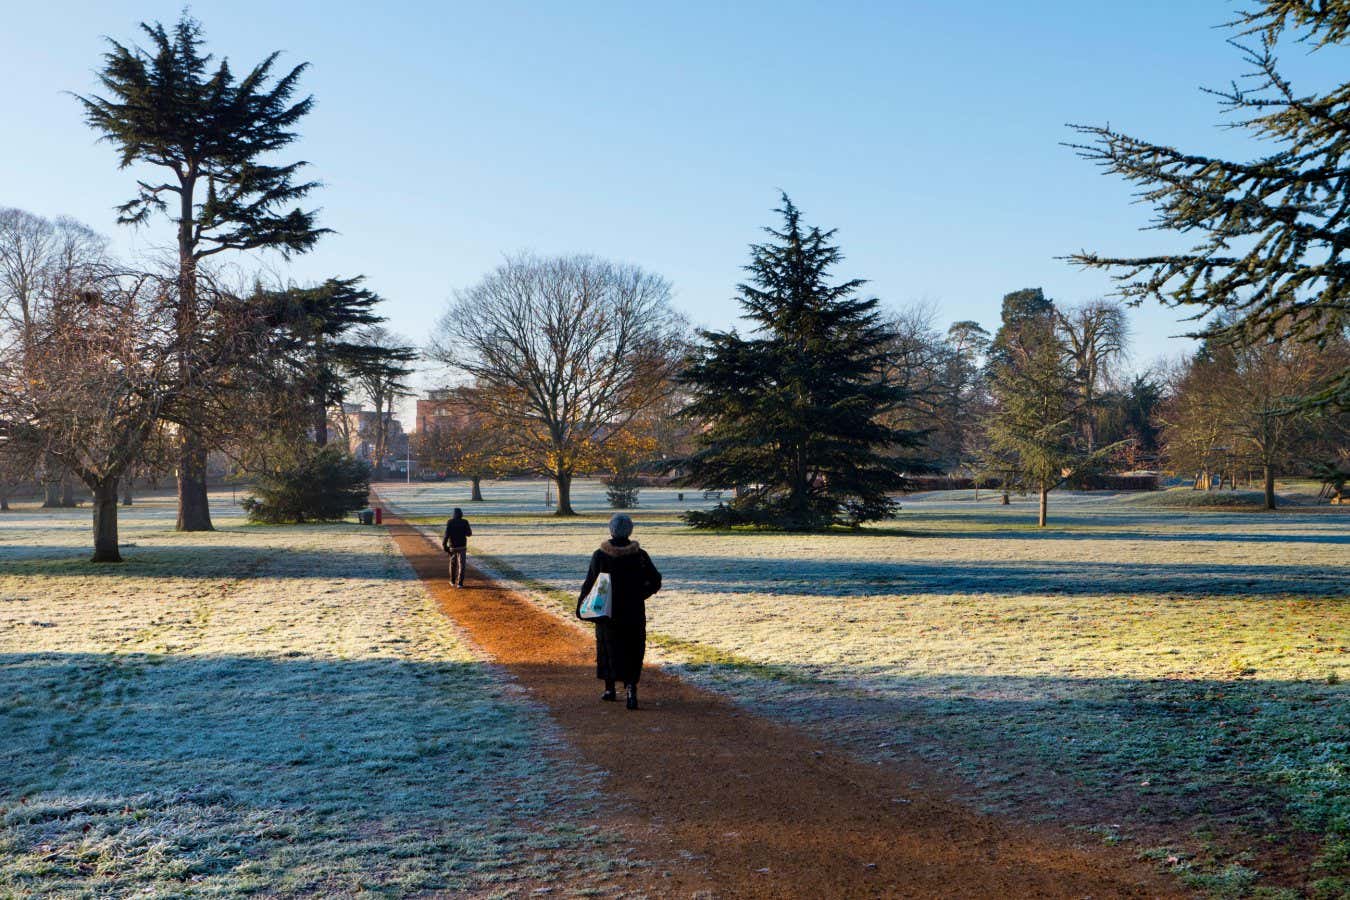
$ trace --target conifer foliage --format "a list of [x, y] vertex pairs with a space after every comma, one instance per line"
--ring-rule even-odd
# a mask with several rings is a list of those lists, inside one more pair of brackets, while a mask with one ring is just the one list
[[[1275, 51], [1282, 36], [1293, 31], [1300, 42], [1319, 49], [1344, 43], [1350, 35], [1350, 3], [1345, 0], [1260, 0], [1230, 23], [1241, 32], [1233, 42], [1251, 69], [1247, 82], [1214, 92], [1237, 126], [1271, 149], [1253, 160], [1230, 160], [1171, 147], [1096, 125], [1075, 126], [1088, 142], [1075, 147], [1084, 158], [1137, 186], [1141, 198], [1155, 207], [1154, 229], [1173, 231], [1194, 241], [1189, 250], [1129, 258], [1083, 251], [1070, 258], [1083, 266], [1113, 271], [1123, 297], [1133, 301], [1149, 298], [1195, 311], [1197, 318], [1218, 312], [1199, 332], [1222, 343], [1252, 344], [1271, 339], [1309, 342], [1322, 346], [1346, 333], [1350, 320], [1350, 185], [1345, 162], [1350, 149], [1350, 81], [1321, 94], [1300, 92], [1280, 71]], [[1309, 400], [1342, 408], [1350, 407], [1350, 371], [1335, 373]]]
[[366, 506], [369, 501], [370, 468], [364, 461], [353, 458], [341, 448], [328, 446], [298, 456], [289, 463], [259, 476], [252, 495], [241, 502], [251, 521], [272, 524], [340, 521], [347, 515]]
[[1036, 490], [1039, 497], [1038, 525], [1046, 526], [1049, 492], [1063, 482], [1067, 476], [1093, 456], [1081, 446], [1082, 433], [1079, 427], [1084, 410], [1071, 354], [1056, 332], [1056, 308], [1038, 287], [1012, 292], [1004, 297], [1001, 326], [990, 348], [989, 375], [995, 410], [986, 427], [988, 469], [1002, 479], [1005, 495], [1014, 482]]
[[766, 228], [771, 240], [751, 247], [748, 282], [738, 285], [739, 302], [753, 330], [745, 337], [735, 331], [701, 331], [702, 344], [693, 353], [681, 378], [691, 399], [683, 412], [706, 425], [695, 452], [685, 462], [688, 483], [708, 488], [738, 488], [736, 500], [711, 512], [688, 514], [694, 525], [757, 524], [800, 530], [884, 519], [897, 509], [889, 493], [902, 489], [907, 462], [896, 453], [919, 445], [921, 435], [886, 425], [886, 414], [905, 400], [905, 390], [883, 378], [894, 336], [878, 310], [879, 300], [858, 296], [863, 279], [832, 283], [828, 272], [844, 258], [829, 231], [803, 225], [800, 212], [786, 195], [782, 196], [782, 229]]

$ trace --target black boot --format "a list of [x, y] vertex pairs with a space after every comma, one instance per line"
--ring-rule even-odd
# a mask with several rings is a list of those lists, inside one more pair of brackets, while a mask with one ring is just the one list
[[611, 681], [607, 681], [605, 684], [605, 690], [601, 697], [602, 701], [616, 701], [617, 697], [615, 684]]
[[631, 684], [626, 686], [626, 708], [630, 710], [634, 710], [638, 708], [637, 690], [636, 685]]

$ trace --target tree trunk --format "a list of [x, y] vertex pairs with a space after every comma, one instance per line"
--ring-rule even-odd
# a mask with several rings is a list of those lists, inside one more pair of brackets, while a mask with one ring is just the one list
[[64, 508], [73, 508], [77, 506], [74, 490], [74, 485], [71, 478], [68, 476], [61, 481], [61, 491], [60, 506]]
[[1272, 466], [1267, 465], [1263, 467], [1264, 489], [1264, 507], [1267, 511], [1276, 509], [1275, 481], [1274, 471]]
[[[201, 340], [198, 307], [196, 237], [195, 183], [197, 175], [194, 170], [180, 177], [178, 233], [179, 268], [178, 279], [179, 296], [175, 317], [175, 329], [180, 345], [179, 358], [180, 376], [188, 382], [196, 382], [195, 360], [191, 349]], [[193, 430], [194, 421], [188, 421], [187, 426], [180, 429], [178, 451], [178, 512], [176, 530], [189, 532], [214, 530], [210, 519], [206, 480], [207, 451], [200, 435]], [[200, 405], [188, 411], [194, 416], [202, 415]]]
[[572, 475], [569, 471], [565, 473], [560, 471], [556, 473], [556, 482], [558, 491], [557, 504], [555, 515], [560, 516], [574, 516], [575, 512], [570, 503], [570, 491], [572, 480]]
[[315, 442], [318, 447], [326, 447], [329, 441], [327, 413], [326, 405], [321, 402], [317, 406], [315, 414]]
[[1009, 492], [1005, 490], [1001, 495], [1001, 505], [1010, 505], [1010, 496]]
[[471, 502], [479, 502], [483, 501], [481, 490], [481, 476], [472, 476], [471, 481]]
[[43, 497], [42, 508], [54, 508], [59, 507], [60, 501], [59, 490], [60, 468], [52, 457], [44, 455], [39, 474], [43, 490]]
[[[376, 419], [375, 452], [377, 472], [384, 467], [386, 457], [388, 453], [388, 438], [389, 422], [383, 409], [384, 401], [382, 397], [377, 395], [374, 402], [376, 409]], [[392, 409], [388, 415], [392, 418]]]
[[1047, 523], [1048, 500], [1049, 488], [1046, 484], [1042, 483], [1039, 493], [1038, 527], [1045, 527]]
[[121, 493], [121, 502], [123, 506], [132, 506], [134, 501], [132, 490], [134, 479], [127, 478], [123, 485]]
[[0, 511], [10, 511], [9, 502], [9, 490], [6, 488], [0, 488]]
[[113, 477], [94, 485], [93, 519], [94, 523], [94, 554], [91, 561], [98, 563], [122, 561], [119, 550], [118, 533], [118, 479]]
[[186, 532], [214, 530], [210, 516], [206, 479], [207, 452], [197, 435], [185, 430], [180, 438], [178, 478], [178, 515], [176, 530]]

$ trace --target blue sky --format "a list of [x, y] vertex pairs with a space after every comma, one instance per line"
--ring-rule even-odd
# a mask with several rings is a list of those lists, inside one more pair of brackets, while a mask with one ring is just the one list
[[[1179, 248], [1177, 236], [1139, 230], [1149, 217], [1122, 182], [1102, 175], [1065, 148], [1067, 122], [1102, 123], [1192, 149], [1247, 154], [1241, 135], [1220, 128], [1219, 109], [1198, 87], [1221, 86], [1244, 70], [1220, 25], [1236, 8], [1223, 0], [1084, 2], [701, 3], [406, 3], [381, 6], [344, 0], [276, 2], [193, 3], [213, 51], [230, 56], [236, 72], [274, 48], [313, 66], [304, 84], [319, 100], [293, 153], [311, 162], [324, 224], [339, 231], [287, 270], [298, 280], [363, 273], [388, 302], [391, 328], [420, 343], [454, 289], [469, 285], [510, 251], [589, 252], [644, 265], [674, 282], [677, 304], [696, 324], [723, 327], [734, 320], [733, 290], [747, 253], [784, 188], [813, 223], [835, 227], [847, 258], [838, 274], [869, 278], [871, 291], [890, 304], [931, 303], [942, 325], [961, 318], [996, 325], [1000, 298], [1011, 289], [1040, 285], [1057, 301], [1079, 302], [1108, 292], [1106, 276], [1075, 270], [1054, 257], [1082, 248], [1124, 253]], [[67, 91], [92, 91], [104, 34], [132, 41], [140, 19], [176, 19], [179, 2], [63, 2], [9, 8], [0, 37], [0, 86], [9, 134], [0, 144], [0, 204], [75, 216], [111, 234], [125, 251], [151, 250], [172, 240], [167, 222], [136, 230], [114, 226], [112, 207], [131, 195], [132, 175], [116, 170], [113, 149], [96, 142]], [[1132, 313], [1137, 365], [1185, 350], [1177, 313], [1151, 306]], [[1288, 70], [1311, 87], [1334, 83], [1341, 50], [1284, 52]]]

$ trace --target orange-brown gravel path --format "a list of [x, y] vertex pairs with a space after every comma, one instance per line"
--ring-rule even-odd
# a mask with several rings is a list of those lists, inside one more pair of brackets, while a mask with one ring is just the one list
[[602, 790], [614, 800], [625, 840], [655, 864], [624, 880], [626, 888], [653, 896], [775, 897], [1046, 898], [1176, 897], [1185, 895], [1150, 868], [1104, 847], [1076, 846], [1068, 835], [983, 816], [940, 797], [916, 791], [908, 774], [854, 760], [795, 729], [746, 712], [722, 698], [654, 668], [643, 675], [641, 710], [628, 712], [621, 703], [600, 703], [590, 636], [471, 568], [464, 590], [449, 586], [442, 549], [413, 526], [390, 514], [389, 532], [447, 615], [547, 707], [581, 757], [609, 773]]

